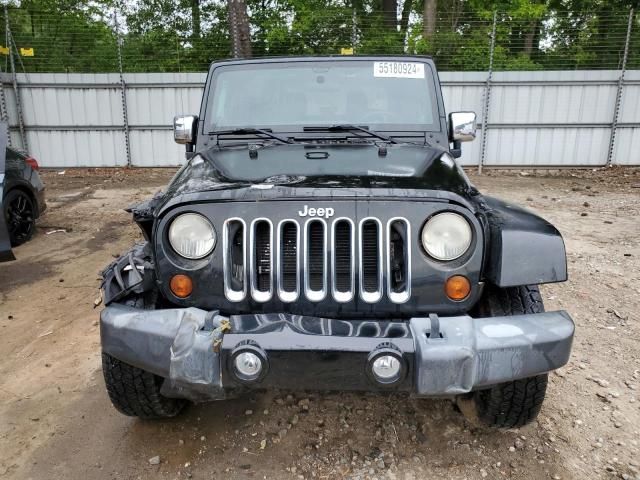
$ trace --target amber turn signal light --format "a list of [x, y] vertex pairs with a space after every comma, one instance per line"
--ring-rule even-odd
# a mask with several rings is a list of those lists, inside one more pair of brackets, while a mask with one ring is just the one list
[[461, 275], [455, 275], [449, 278], [448, 278], [445, 284], [445, 290], [446, 294], [449, 298], [453, 300], [458, 301], [465, 299], [470, 293], [471, 287], [469, 280], [465, 277]]
[[193, 289], [193, 283], [190, 277], [186, 275], [182, 274], [177, 274], [172, 277], [170, 283], [170, 289], [173, 294], [177, 297], [182, 298], [186, 298], [192, 293]]

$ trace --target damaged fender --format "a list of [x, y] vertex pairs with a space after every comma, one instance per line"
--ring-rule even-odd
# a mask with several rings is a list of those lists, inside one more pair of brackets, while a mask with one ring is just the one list
[[485, 212], [489, 233], [488, 254], [484, 277], [499, 287], [508, 287], [524, 285], [560, 282], [567, 280], [567, 269], [565, 245], [561, 235], [557, 229], [547, 221], [524, 209], [491, 197], [485, 197]]
[[132, 294], [140, 294], [154, 289], [156, 276], [152, 253], [148, 242], [144, 242], [136, 245], [123, 255], [113, 262], [100, 273], [103, 279], [101, 287], [103, 294], [103, 299], [105, 306], [121, 300]]
[[219, 316], [217, 312], [207, 312], [198, 308], [150, 310], [142, 310], [118, 304], [114, 304], [102, 311], [100, 325], [102, 351], [130, 365], [155, 374], [166, 379], [161, 388], [161, 393], [168, 397], [186, 398], [195, 402], [226, 398], [225, 392], [222, 386], [220, 355], [216, 350], [224, 334], [229, 328], [228, 319]]
[[[209, 312], [195, 308], [153, 310], [149, 304], [140, 305], [136, 300], [146, 294], [155, 292], [156, 280], [155, 268], [149, 242], [144, 242], [135, 246], [108, 266], [102, 273], [103, 281], [102, 286], [104, 303], [107, 307], [101, 312], [100, 325], [102, 349], [106, 353], [126, 363], [164, 378], [161, 393], [168, 397], [186, 398], [195, 402], [214, 399], [224, 399], [225, 395], [222, 385], [219, 355], [216, 349], [229, 325], [228, 319], [219, 316], [217, 311]], [[134, 301], [127, 301], [133, 295]]]

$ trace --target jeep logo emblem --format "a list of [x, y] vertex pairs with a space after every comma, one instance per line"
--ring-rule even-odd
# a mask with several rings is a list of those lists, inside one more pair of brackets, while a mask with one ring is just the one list
[[334, 216], [334, 209], [329, 207], [327, 208], [309, 208], [308, 205], [304, 205], [303, 210], [300, 210], [298, 213], [300, 217], [323, 217], [327, 219]]

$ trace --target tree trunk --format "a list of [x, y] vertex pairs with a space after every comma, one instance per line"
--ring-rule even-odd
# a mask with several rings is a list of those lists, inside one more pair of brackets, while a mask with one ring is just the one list
[[35, 39], [35, 35], [34, 16], [34, 12], [30, 10], [28, 10], [28, 13], [30, 22], [32, 39], [36, 40]]
[[383, 18], [385, 27], [394, 31], [397, 29], [397, 0], [382, 0]]
[[412, 0], [404, 0], [404, 2], [402, 10], [402, 14], [400, 22], [400, 30], [402, 41], [404, 42], [408, 27], [410, 12], [411, 14]]
[[461, 14], [463, 9], [463, 5], [462, 1], [456, 0], [452, 3], [453, 5], [451, 11], [452, 11], [451, 18], [451, 32], [455, 32], [458, 26]]
[[229, 27], [232, 43], [232, 53], [233, 57], [249, 58], [252, 56], [250, 30], [246, 4], [243, 0], [228, 0], [228, 7]]
[[201, 25], [200, 4], [200, 0], [190, 0], [191, 11], [192, 27], [192, 34], [193, 38], [197, 39], [201, 37]]
[[434, 34], [435, 34], [437, 25], [437, 20], [436, 16], [437, 12], [437, 0], [424, 0], [423, 21], [423, 37], [426, 39], [431, 39]]
[[536, 41], [539, 26], [537, 21], [533, 21], [530, 25], [524, 36], [524, 43], [523, 52], [527, 57], [531, 57], [532, 52], [533, 54], [535, 39]]

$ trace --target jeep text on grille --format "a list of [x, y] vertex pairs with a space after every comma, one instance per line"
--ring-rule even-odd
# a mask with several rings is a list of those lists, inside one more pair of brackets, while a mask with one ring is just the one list
[[303, 209], [298, 212], [299, 217], [307, 217], [305, 216], [313, 217], [315, 216], [329, 218], [335, 215], [334, 209], [329, 207], [325, 208], [321, 207], [315, 208], [310, 208], [306, 205], [304, 205]]
[[174, 118], [174, 140], [186, 146], [186, 163], [162, 193], [130, 209], [146, 240], [103, 270], [105, 308], [101, 314], [103, 366], [108, 393], [115, 407], [125, 414], [153, 418], [176, 415], [187, 401], [219, 400], [253, 389], [276, 388], [285, 389], [399, 391], [420, 397], [445, 396], [468, 400], [474, 417], [493, 427], [522, 426], [535, 418], [543, 401], [548, 373], [568, 362], [575, 325], [565, 311], [545, 312], [537, 285], [566, 280], [566, 257], [562, 237], [552, 225], [532, 213], [483, 194], [472, 185], [457, 162], [464, 142], [475, 138], [476, 117], [471, 111], [446, 114], [434, 62], [426, 57], [321, 57], [222, 61], [211, 64], [200, 114]]

